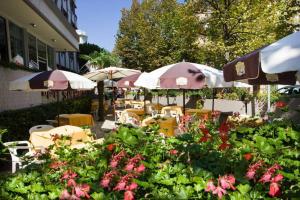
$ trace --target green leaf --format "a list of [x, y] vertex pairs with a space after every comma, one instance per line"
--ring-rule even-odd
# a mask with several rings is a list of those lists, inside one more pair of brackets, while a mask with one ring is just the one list
[[104, 200], [105, 198], [105, 197], [104, 193], [100, 192], [102, 193], [97, 193], [95, 192], [91, 194], [91, 197], [95, 200]]
[[244, 195], [248, 193], [251, 189], [251, 186], [247, 184], [244, 185], [240, 184], [237, 186], [238, 191], [242, 194]]

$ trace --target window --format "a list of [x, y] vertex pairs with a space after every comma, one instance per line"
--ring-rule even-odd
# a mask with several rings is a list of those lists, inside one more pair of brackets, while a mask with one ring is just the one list
[[52, 47], [48, 46], [47, 45], [47, 49], [48, 61], [48, 67], [49, 67], [53, 69], [54, 67], [54, 49]]
[[7, 45], [6, 28], [6, 22], [4, 18], [0, 17], [0, 61], [8, 61], [8, 49]]
[[28, 43], [29, 59], [29, 68], [34, 68], [38, 69], [37, 56], [37, 41], [35, 37], [33, 35], [29, 34], [28, 35]]
[[11, 54], [12, 58], [14, 58], [18, 55], [22, 57], [20, 58], [23, 58], [23, 64], [25, 63], [24, 56], [25, 55], [24, 50], [24, 36], [23, 29], [19, 27], [11, 22], [10, 21], [9, 26], [10, 39], [11, 49]]
[[74, 70], [74, 52], [69, 52], [69, 68], [73, 70]]
[[45, 44], [38, 40], [38, 61], [39, 69], [42, 70], [47, 70], [47, 48], [46, 44]]
[[65, 52], [60, 52], [59, 55], [59, 64], [64, 67], [66, 66], [66, 56]]

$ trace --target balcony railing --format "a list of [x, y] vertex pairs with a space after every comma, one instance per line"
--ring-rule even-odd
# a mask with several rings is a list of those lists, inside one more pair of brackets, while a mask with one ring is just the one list
[[75, 13], [71, 13], [71, 23], [76, 30], [77, 28], [77, 15]]

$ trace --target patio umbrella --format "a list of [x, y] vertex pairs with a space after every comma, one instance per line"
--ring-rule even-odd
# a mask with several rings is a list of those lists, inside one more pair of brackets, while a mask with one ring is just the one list
[[[45, 71], [28, 75], [15, 80], [9, 83], [9, 90], [18, 91], [53, 91], [57, 91], [57, 101], [59, 101], [59, 95], [58, 91], [69, 90], [91, 90], [95, 88], [96, 84], [92, 81], [80, 75], [71, 72], [60, 70], [53, 70], [51, 71]], [[59, 116], [58, 118], [58, 124], [59, 122]]]
[[261, 66], [263, 72], [268, 73], [280, 73], [290, 71], [300, 71], [300, 31], [298, 31], [283, 38], [279, 40], [260, 50], [260, 54]]
[[134, 82], [135, 84], [135, 82], [139, 77], [142, 73], [138, 73], [131, 75], [123, 78], [118, 81], [117, 83], [117, 87], [122, 88], [128, 88], [135, 87]]
[[[99, 82], [100, 81], [102, 81], [106, 79], [111, 79], [109, 80], [117, 79], [129, 76], [134, 74], [141, 73], [139, 70], [130, 69], [126, 68], [114, 67], [106, 67], [108, 68], [99, 69], [92, 72], [89, 72], [83, 76], [91, 80]], [[112, 100], [112, 104], [114, 105], [115, 93], [113, 92]]]
[[168, 65], [155, 70], [146, 75], [140, 77], [135, 83], [136, 86], [144, 87], [150, 89], [183, 89], [183, 108], [185, 112], [185, 89], [200, 89], [204, 87], [213, 88], [217, 88], [230, 87], [235, 86], [234, 84], [241, 86], [245, 84], [237, 84], [233, 82], [228, 83], [224, 81], [223, 74], [220, 70], [204, 65], [194, 63], [184, 62]]
[[105, 80], [104, 81], [104, 87], [117, 87], [117, 82], [112, 80], [107, 79]]

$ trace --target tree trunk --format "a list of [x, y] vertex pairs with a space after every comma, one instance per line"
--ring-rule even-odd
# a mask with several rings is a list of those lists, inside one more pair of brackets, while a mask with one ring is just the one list
[[104, 105], [104, 81], [99, 81], [97, 84], [99, 103], [98, 114], [98, 120], [100, 121], [104, 121], [105, 116]]

